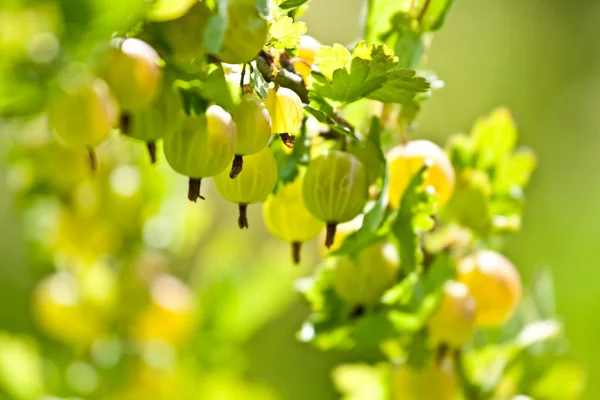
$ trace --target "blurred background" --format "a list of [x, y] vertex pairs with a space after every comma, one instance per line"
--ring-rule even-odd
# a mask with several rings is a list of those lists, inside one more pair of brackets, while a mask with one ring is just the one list
[[[60, 188], [73, 184], [67, 177], [78, 165], [61, 165], [54, 171], [48, 166], [65, 158], [48, 156], [58, 151], [45, 136], [45, 122], [37, 120], [24, 123], [0, 123], [2, 133], [23, 132], [17, 140], [9, 134], [0, 138], [3, 148], [0, 200], [0, 399], [27, 398], [42, 383], [38, 375], [47, 374], [58, 395], [102, 399], [107, 377], [116, 383], [128, 381], [118, 371], [134, 371], [140, 387], [126, 387], [115, 398], [146, 399], [149, 393], [172, 393], [164, 399], [186, 399], [182, 382], [200, 385], [206, 399], [336, 399], [329, 371], [341, 361], [372, 360], [372, 354], [321, 352], [298, 342], [294, 337], [308, 311], [293, 291], [293, 280], [311, 272], [322, 250], [317, 243], [306, 244], [303, 265], [295, 269], [290, 262], [288, 245], [273, 238], [264, 228], [260, 206], [250, 207], [250, 231], [240, 231], [236, 226], [237, 208], [220, 200], [210, 184], [206, 185], [207, 202], [187, 204], [184, 178], [171, 174], [162, 158], [157, 169], [149, 168], [142, 146], [116, 137], [98, 150], [103, 165], [94, 185], [87, 176], [80, 176], [72, 208], [86, 223], [73, 224], [74, 218], [43, 192], [50, 185]], [[573, 356], [583, 363], [589, 375], [586, 399], [600, 399], [600, 298], [598, 294], [600, 226], [600, 114], [600, 37], [597, 33], [600, 3], [587, 0], [456, 0], [443, 28], [434, 38], [427, 67], [437, 72], [447, 85], [425, 104], [414, 137], [429, 137], [442, 143], [449, 134], [468, 130], [475, 119], [501, 104], [510, 108], [519, 124], [522, 143], [537, 150], [539, 165], [528, 192], [523, 231], [509, 241], [506, 253], [517, 264], [526, 283], [539, 267], [548, 267], [554, 274], [558, 312], [564, 318]], [[325, 44], [352, 42], [360, 33], [361, 0], [314, 0], [304, 18], [311, 34]], [[134, 344], [117, 340], [124, 331], [137, 340]], [[56, 291], [73, 295], [48, 301]], [[91, 355], [84, 355], [81, 349], [92, 342]], [[27, 150], [12, 151], [16, 140]], [[171, 321], [170, 328], [155, 321]], [[55, 273], [56, 268], [76, 273]], [[121, 321], [135, 321], [131, 327]], [[176, 396], [169, 388], [179, 388]]]

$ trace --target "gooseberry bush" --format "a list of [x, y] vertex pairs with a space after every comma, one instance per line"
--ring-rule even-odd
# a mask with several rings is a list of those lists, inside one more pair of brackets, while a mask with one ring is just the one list
[[[554, 312], [550, 279], [543, 273], [530, 288], [523, 288], [518, 266], [502, 254], [503, 238], [520, 230], [525, 191], [536, 163], [534, 152], [518, 145], [518, 131], [509, 110], [501, 107], [478, 119], [469, 134], [453, 134], [444, 145], [413, 137], [421, 106], [444, 84], [425, 64], [429, 43], [442, 26], [453, 0], [367, 0], [364, 16], [364, 37], [351, 45], [322, 45], [309, 35], [300, 15], [309, 7], [308, 0], [159, 0], [123, 2], [82, 1], [90, 19], [81, 21], [66, 12], [68, 1], [46, 1], [8, 11], [24, 34], [13, 43], [0, 36], [0, 49], [12, 49], [0, 66], [8, 84], [1, 88], [0, 113], [10, 121], [23, 121], [38, 114], [56, 139], [15, 140], [7, 153], [13, 175], [20, 178], [14, 192], [30, 221], [40, 207], [52, 210], [59, 239], [38, 243], [36, 257], [61, 267], [40, 281], [33, 293], [37, 324], [48, 336], [109, 365], [112, 361], [96, 354], [113, 351], [120, 341], [103, 335], [111, 324], [120, 324], [119, 334], [133, 341], [134, 353], [156, 368], [132, 366], [140, 384], [102, 398], [203, 398], [199, 388], [183, 386], [176, 376], [158, 377], [168, 357], [156, 341], [178, 348], [199, 330], [192, 354], [204, 353], [205, 364], [216, 363], [209, 347], [221, 337], [215, 328], [197, 327], [199, 307], [186, 285], [170, 274], [147, 272], [165, 260], [140, 250], [148, 235], [147, 216], [162, 213], [168, 194], [186, 197], [178, 186], [151, 178], [152, 170], [169, 168], [188, 179], [189, 208], [177, 211], [176, 230], [183, 232], [172, 252], [188, 258], [201, 215], [211, 213], [212, 198], [201, 195], [201, 183], [212, 177], [218, 193], [239, 210], [238, 227], [252, 229], [256, 221], [248, 221], [247, 206], [261, 204], [267, 229], [277, 238], [290, 243], [293, 263], [301, 263], [301, 243], [318, 239], [324, 261], [310, 274], [295, 283], [311, 312], [298, 331], [298, 339], [325, 351], [368, 349], [378, 354], [361, 364], [342, 365], [332, 372], [336, 387], [346, 399], [570, 399], [579, 396], [581, 375], [561, 371], [580, 371], [566, 353], [563, 329]], [[140, 286], [126, 267], [118, 278], [104, 255], [143, 262], [147, 280]], [[20, 49], [43, 28], [49, 42], [29, 59]], [[41, 381], [25, 389], [4, 382], [6, 391], [21, 399], [45, 393]], [[120, 295], [143, 292], [147, 301], [117, 308]], [[260, 389], [240, 385], [240, 398], [262, 398]], [[219, 313], [204, 311], [218, 328]], [[0, 340], [17, 347], [28, 345], [0, 336]], [[230, 294], [226, 293], [203, 306], [205, 310]], [[75, 19], [60, 32], [57, 21]], [[148, 149], [149, 160], [136, 152], [140, 146]], [[112, 20], [99, 17], [116, 6]], [[33, 84], [23, 70], [30, 70], [39, 80]], [[85, 382], [74, 390], [86, 394]], [[127, 184], [115, 184], [116, 174]], [[129, 154], [133, 140], [140, 144]], [[266, 296], [259, 306], [268, 309]]]

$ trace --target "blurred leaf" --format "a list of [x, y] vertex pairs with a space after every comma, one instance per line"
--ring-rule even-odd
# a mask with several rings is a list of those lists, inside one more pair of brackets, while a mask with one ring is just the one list
[[504, 108], [500, 108], [495, 110], [489, 115], [478, 120], [473, 127], [471, 134], [475, 143], [475, 151], [477, 155], [476, 161], [477, 165], [480, 169], [486, 169], [495, 167], [514, 149], [518, 136], [514, 122], [508, 110]]
[[255, 0], [256, 7], [262, 17], [268, 19], [270, 16], [273, 10], [272, 11], [273, 4], [272, 0]]
[[516, 186], [522, 188], [526, 187], [529, 183], [530, 178], [536, 166], [536, 157], [532, 150], [528, 149], [517, 149], [507, 160], [499, 165], [496, 171], [494, 186], [496, 190], [508, 192]]
[[420, 271], [422, 267], [423, 256], [420, 241], [420, 233], [431, 229], [433, 225], [431, 217], [435, 212], [436, 205], [435, 196], [428, 192], [423, 186], [428, 167], [424, 166], [414, 175], [405, 191], [399, 207], [391, 217], [391, 232], [394, 236], [398, 245], [402, 264], [402, 270], [405, 274], [409, 274], [414, 271]]
[[381, 38], [385, 44], [394, 49], [395, 55], [399, 58], [401, 67], [405, 68], [414, 69], [418, 68], [425, 51], [424, 44], [418, 22], [406, 13], [397, 13], [391, 19], [391, 26], [389, 31], [382, 34]]
[[414, 5], [414, 0], [369, 0], [367, 4], [367, 10], [365, 28], [365, 39], [369, 42], [383, 42], [382, 36], [385, 32], [389, 32], [391, 28], [391, 21], [394, 15], [400, 13], [405, 14], [409, 13]]
[[446, 16], [454, 0], [430, 0], [424, 13], [421, 19], [421, 29], [426, 32], [439, 30], [442, 26], [444, 22]]
[[541, 270], [536, 275], [534, 279], [532, 295], [536, 306], [536, 310], [542, 319], [548, 319], [556, 317], [556, 303], [554, 285], [554, 281], [551, 273], [546, 270]]
[[580, 399], [585, 387], [586, 375], [582, 368], [578, 363], [569, 360], [565, 360], [554, 364], [547, 371], [543, 378], [539, 380], [534, 384], [530, 394], [534, 399], [563, 400]]
[[292, 11], [299, 8], [308, 2], [310, 0], [284, 0], [280, 2], [279, 7], [281, 10], [288, 11]]
[[271, 39], [270, 44], [277, 49], [295, 48], [300, 42], [299, 35], [306, 33], [306, 25], [302, 22], [295, 22], [291, 17], [283, 16], [275, 21], [270, 27], [269, 32]]
[[221, 49], [225, 33], [228, 25], [228, 6], [229, 0], [219, 0], [217, 3], [217, 13], [209, 18], [207, 26], [204, 33], [204, 43], [209, 52], [216, 55]]
[[490, 205], [491, 187], [488, 176], [485, 172], [467, 169], [460, 173], [457, 179], [456, 190], [444, 210], [444, 217], [451, 221], [454, 220], [462, 225], [471, 229], [480, 235], [484, 235], [489, 232], [491, 222]]

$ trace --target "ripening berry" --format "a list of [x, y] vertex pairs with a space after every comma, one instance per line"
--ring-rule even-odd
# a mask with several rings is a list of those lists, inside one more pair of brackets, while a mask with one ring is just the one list
[[194, 4], [198, 4], [197, 0], [157, 0], [149, 11], [148, 16], [149, 19], [155, 21], [167, 21], [182, 17], [183, 15], [187, 14]]
[[297, 57], [292, 60], [292, 64], [296, 72], [301, 75], [307, 84], [307, 80], [311, 73], [313, 63], [314, 64], [316, 53], [320, 50], [321, 44], [317, 40], [310, 36], [306, 35], [302, 35], [300, 38], [300, 42], [297, 48]]
[[418, 369], [405, 365], [396, 368], [392, 375], [392, 400], [456, 400], [459, 393], [459, 383], [452, 364], [448, 362], [439, 363], [432, 359], [428, 363], [423, 369]]
[[224, 35], [221, 51], [217, 55], [222, 62], [233, 64], [239, 64], [253, 61], [266, 43], [268, 34], [268, 23], [259, 14], [254, 3], [255, 2], [232, 1], [228, 9], [228, 15], [227, 28]]
[[272, 191], [277, 181], [278, 172], [277, 163], [272, 151], [269, 147], [266, 147], [258, 153], [245, 157], [245, 166], [236, 179], [231, 179], [228, 172], [226, 170], [215, 176], [214, 181], [217, 188], [222, 197], [231, 202], [239, 205], [239, 215], [238, 224], [240, 228], [248, 228], [248, 223], [246, 214], [247, 206], [251, 204], [263, 202]]
[[175, 171], [190, 178], [188, 198], [194, 202], [199, 198], [203, 198], [200, 194], [201, 179], [217, 175], [227, 167], [234, 155], [236, 136], [236, 127], [229, 113], [219, 106], [213, 105], [208, 108], [205, 114], [192, 117], [184, 117], [180, 129], [165, 136], [164, 141], [164, 152], [166, 160]]
[[333, 244], [335, 237], [336, 224], [349, 221], [358, 215], [363, 209], [367, 201], [367, 188], [366, 175], [363, 166], [355, 156], [341, 151], [330, 151], [311, 161], [306, 173], [303, 188], [303, 196], [306, 207], [315, 217], [327, 223], [327, 235], [325, 243], [328, 248]]
[[487, 250], [482, 250], [462, 260], [458, 267], [458, 280], [467, 286], [476, 303], [476, 314], [475, 321], [476, 325], [486, 327], [494, 327], [502, 325], [512, 314], [520, 301], [522, 289], [521, 282], [517, 269], [509, 260], [499, 253]]
[[236, 156], [233, 162], [230, 178], [235, 178], [243, 168], [243, 156], [254, 154], [264, 149], [268, 143], [271, 136], [271, 118], [265, 106], [262, 102], [259, 97], [253, 94], [244, 94], [234, 112], [233, 117], [237, 130], [236, 148], [235, 150]]
[[183, 112], [179, 96], [171, 84], [166, 84], [160, 94], [150, 106], [126, 116], [121, 121], [121, 131], [131, 137], [146, 142], [152, 163], [156, 162], [156, 147], [155, 142], [167, 135], [179, 129], [182, 121]]
[[80, 86], [60, 91], [55, 97], [51, 99], [48, 108], [49, 123], [53, 127], [54, 131], [61, 141], [70, 146], [83, 148], [90, 148], [94, 147], [104, 140], [108, 135], [112, 126], [116, 121], [118, 114], [118, 109], [105, 82], [100, 79], [95, 79]]
[[303, 106], [300, 97], [294, 92], [287, 88], [280, 87], [278, 90], [272, 88], [268, 90], [268, 95], [264, 102], [271, 117], [271, 132], [274, 134], [289, 134], [295, 132], [299, 127], [302, 121], [303, 115]]
[[276, 192], [270, 195], [265, 202], [263, 209], [265, 223], [270, 232], [277, 237], [292, 244], [292, 253], [294, 262], [299, 264], [300, 258], [300, 248], [302, 243], [317, 237], [323, 228], [324, 224], [313, 216], [305, 207], [302, 196], [303, 176], [299, 175], [293, 182], [286, 184], [282, 184], [278, 187]]
[[161, 87], [162, 71], [159, 65], [160, 58], [157, 52], [148, 44], [141, 40], [133, 38], [122, 40], [115, 40], [105, 57], [101, 66], [101, 75], [107, 82], [118, 101], [121, 109], [126, 112], [138, 111], [150, 105], [158, 95]]
[[437, 309], [431, 316], [428, 323], [429, 335], [432, 342], [436, 344], [444, 344], [454, 348], [459, 348], [465, 344], [471, 336], [474, 327], [476, 310], [476, 304], [467, 287], [463, 283], [452, 281], [448, 281], [444, 286], [443, 296]]
[[377, 303], [382, 294], [396, 283], [399, 266], [399, 258], [395, 247], [390, 244], [378, 242], [363, 250], [355, 261], [346, 256], [335, 256], [328, 259], [327, 264], [333, 271], [333, 287], [337, 294], [346, 302], [355, 306], [368, 307]]
[[439, 146], [432, 142], [425, 140], [416, 140], [404, 145], [396, 146], [388, 153], [387, 157], [389, 172], [389, 201], [391, 206], [396, 207], [400, 204], [403, 193], [410, 182], [415, 173], [423, 166], [426, 161], [430, 163], [427, 179], [425, 181], [425, 185], [433, 187], [438, 195], [440, 207], [447, 203], [452, 194], [455, 184], [455, 173], [452, 165], [447, 155]]
[[178, 344], [185, 340], [193, 332], [197, 320], [196, 305], [188, 287], [175, 277], [168, 275], [160, 275], [152, 280], [150, 290], [150, 303], [141, 315], [135, 320], [131, 329], [131, 336], [139, 341], [162, 340], [172, 344]]

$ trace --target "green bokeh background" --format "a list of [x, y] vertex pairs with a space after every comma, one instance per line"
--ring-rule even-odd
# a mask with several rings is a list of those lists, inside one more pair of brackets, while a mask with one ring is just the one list
[[[538, 267], [549, 267], [554, 273], [558, 312], [564, 319], [573, 355], [583, 363], [589, 375], [586, 399], [600, 399], [600, 321], [599, 269], [600, 265], [600, 156], [600, 44], [599, 26], [600, 3], [589, 0], [456, 0], [444, 26], [433, 42], [427, 66], [436, 72], [447, 84], [424, 107], [415, 136], [425, 136], [442, 142], [450, 133], [468, 130], [475, 118], [500, 105], [509, 106], [519, 124], [522, 143], [535, 148], [539, 158], [539, 166], [528, 191], [523, 232], [509, 240], [506, 253], [519, 268], [526, 283]], [[322, 353], [296, 341], [294, 336], [308, 310], [297, 298], [280, 315], [260, 329], [247, 343], [248, 378], [273, 385], [282, 398], [291, 400], [335, 398], [330, 376], [331, 369], [339, 362], [363, 359], [371, 356], [352, 353]], [[20, 222], [11, 205], [3, 172], [0, 193], [0, 328], [23, 333], [35, 331], [29, 311], [29, 298], [32, 284], [25, 266], [27, 258]], [[326, 44], [352, 42], [360, 32], [358, 24], [362, 0], [313, 0], [311, 8], [303, 18], [309, 26], [309, 33]], [[212, 256], [230, 255], [219, 260], [203, 258], [204, 265], [233, 263], [242, 265], [256, 245], [278, 257], [287, 256], [287, 246], [266, 235], [257, 209], [250, 213], [261, 235], [239, 253], [240, 259], [232, 258], [231, 246], [214, 246]], [[223, 220], [216, 240], [244, 241], [249, 236], [237, 231], [234, 215]], [[314, 260], [317, 245], [313, 243], [306, 258]], [[297, 271], [298, 277], [309, 272], [306, 267]], [[219, 202], [220, 211], [232, 209]], [[290, 268], [286, 258], [284, 268]]]

